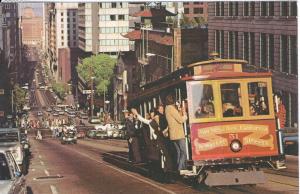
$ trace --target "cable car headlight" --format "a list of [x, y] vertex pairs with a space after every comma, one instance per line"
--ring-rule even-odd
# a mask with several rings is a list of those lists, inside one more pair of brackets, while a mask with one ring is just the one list
[[238, 152], [242, 149], [242, 145], [240, 141], [236, 139], [235, 139], [231, 142], [230, 147], [233, 152]]

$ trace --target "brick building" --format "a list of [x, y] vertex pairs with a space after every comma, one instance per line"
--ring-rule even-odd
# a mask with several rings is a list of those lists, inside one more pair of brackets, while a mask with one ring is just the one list
[[33, 8], [29, 7], [25, 7], [22, 11], [21, 23], [22, 37], [22, 43], [28, 45], [37, 45], [42, 43], [42, 33], [43, 27], [42, 23], [43, 21], [42, 17], [36, 16], [33, 10]]
[[202, 17], [206, 22], [208, 18], [208, 3], [204, 2], [183, 2], [184, 11], [184, 15], [191, 19], [198, 18]]
[[274, 91], [283, 93], [283, 100], [287, 110], [287, 119], [286, 126], [297, 126], [298, 120], [298, 105], [297, 101], [298, 97], [298, 85], [297, 81], [298, 73], [297, 48], [297, 5], [296, 1], [256, 2], [234, 2], [229, 1], [225, 2], [218, 2], [208, 3], [208, 20], [209, 26], [208, 33], [209, 39], [208, 46], [209, 52], [217, 51], [222, 58], [235, 58], [248, 60], [250, 65], [253, 65], [258, 68], [268, 70], [273, 72], [273, 81]]

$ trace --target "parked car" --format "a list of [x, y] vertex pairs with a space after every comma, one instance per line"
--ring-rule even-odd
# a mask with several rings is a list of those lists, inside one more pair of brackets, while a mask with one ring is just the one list
[[64, 115], [64, 111], [61, 110], [57, 113], [60, 115]]
[[88, 114], [83, 112], [80, 113], [80, 118], [83, 119], [88, 119]]
[[101, 121], [98, 117], [94, 117], [90, 119], [89, 118], [89, 123], [94, 124], [100, 124], [101, 122]]
[[0, 128], [0, 147], [4, 147], [8, 150], [12, 152], [15, 159], [18, 165], [21, 166], [23, 165], [24, 153], [22, 147], [23, 149], [23, 147], [21, 143], [21, 137], [20, 132], [18, 128]]
[[48, 107], [46, 111], [48, 112], [52, 112], [52, 108], [50, 107]]
[[66, 130], [68, 131], [64, 131], [62, 134], [61, 140], [61, 144], [65, 144], [68, 143], [68, 144], [72, 143], [77, 144], [77, 140], [76, 131], [72, 130]]
[[107, 137], [107, 132], [102, 130], [89, 130], [87, 133], [87, 137], [95, 139], [106, 139]]
[[87, 137], [90, 138], [95, 138], [96, 132], [96, 130], [89, 130], [86, 134]]
[[4, 148], [0, 148], [0, 193], [3, 194], [26, 194], [27, 192], [26, 184], [25, 183], [25, 179], [20, 170], [18, 166], [12, 153]]
[[98, 139], [107, 139], [108, 138], [107, 133], [106, 131], [100, 130], [96, 130], [95, 138]]
[[84, 130], [79, 130], [77, 134], [77, 138], [80, 139], [86, 138], [85, 137], [86, 135]]
[[54, 116], [59, 116], [59, 114], [55, 111], [53, 111], [52, 114]]
[[37, 116], [43, 116], [43, 115], [42, 111], [38, 111]]

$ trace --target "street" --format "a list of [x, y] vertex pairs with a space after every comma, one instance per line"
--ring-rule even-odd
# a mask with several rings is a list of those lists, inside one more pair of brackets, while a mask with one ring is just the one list
[[48, 138], [41, 141], [35, 140], [32, 136], [31, 140], [32, 148], [32, 157], [29, 170], [29, 174], [26, 177], [27, 183], [33, 193], [54, 194], [61, 193], [65, 194], [72, 193], [106, 193], [137, 193], [216, 193], [242, 193], [246, 192], [253, 193], [298, 193], [298, 172], [297, 168], [298, 160], [295, 156], [287, 156], [287, 169], [279, 172], [268, 171], [266, 175], [269, 181], [265, 184], [255, 186], [257, 187], [247, 186], [221, 187], [209, 188], [202, 185], [194, 186], [187, 181], [179, 179], [173, 184], [165, 184], [153, 177], [149, 177], [148, 170], [145, 165], [133, 165], [127, 162], [127, 143], [123, 140], [80, 140], [77, 145], [61, 145], [59, 140]]
[[299, 162], [298, 153], [299, 131], [298, 88], [297, 1], [199, 2], [89, 2], [0, 3], [0, 110], [0, 194], [225, 194], [299, 194]]

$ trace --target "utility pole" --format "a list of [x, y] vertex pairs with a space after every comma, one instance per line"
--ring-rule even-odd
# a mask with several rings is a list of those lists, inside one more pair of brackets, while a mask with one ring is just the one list
[[93, 85], [93, 81], [94, 77], [91, 77], [91, 118], [93, 118], [94, 104], [94, 96]]

